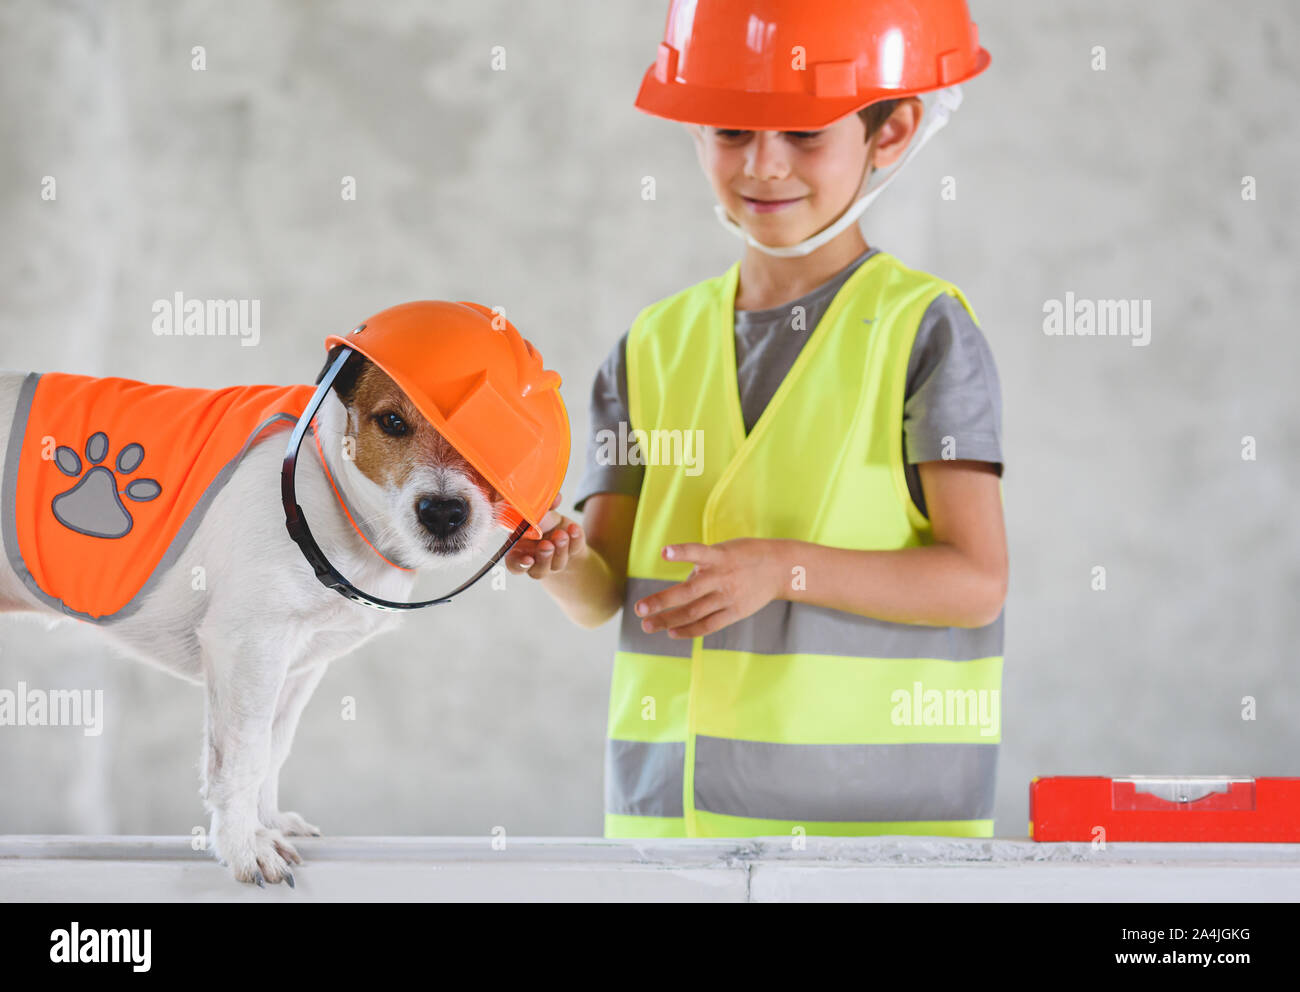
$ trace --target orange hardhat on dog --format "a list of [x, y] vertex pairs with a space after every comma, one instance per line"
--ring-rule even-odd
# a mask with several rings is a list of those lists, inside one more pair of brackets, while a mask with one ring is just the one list
[[480, 304], [468, 302], [422, 301], [394, 306], [371, 317], [346, 336], [328, 335], [326, 348], [344, 345], [368, 357], [402, 389], [436, 430], [463, 455], [508, 502], [504, 522], [512, 528], [525, 519], [531, 526], [525, 537], [540, 539], [540, 525], [563, 483], [570, 453], [570, 429], [557, 371], [544, 369], [542, 356], [507, 319]]
[[647, 113], [682, 122], [749, 130], [817, 130], [868, 104], [955, 86], [982, 72], [991, 62], [963, 0], [672, 0], [656, 61], [645, 73], [635, 105]]
[[[539, 540], [542, 520], [550, 510], [566, 474], [570, 450], [570, 428], [557, 371], [544, 369], [542, 356], [507, 319], [479, 303], [420, 300], [391, 307], [367, 319], [346, 336], [330, 335], [324, 340], [331, 357], [318, 380], [317, 391], [291, 436], [282, 471], [282, 494], [288, 530], [314, 568], [320, 581], [351, 599], [381, 609], [408, 609], [447, 601], [486, 573], [523, 535]], [[437, 430], [505, 499], [500, 522], [514, 529], [509, 540], [478, 573], [447, 596], [419, 603], [396, 603], [362, 594], [334, 569], [312, 537], [294, 493], [295, 460], [310, 421], [353, 351], [364, 355], [392, 379]]]

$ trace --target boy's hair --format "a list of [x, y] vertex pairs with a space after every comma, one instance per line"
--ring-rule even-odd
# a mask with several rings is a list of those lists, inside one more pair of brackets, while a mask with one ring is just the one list
[[901, 101], [901, 99], [888, 99], [870, 104], [857, 112], [865, 124], [865, 133], [864, 140], [869, 141], [874, 133], [881, 127]]

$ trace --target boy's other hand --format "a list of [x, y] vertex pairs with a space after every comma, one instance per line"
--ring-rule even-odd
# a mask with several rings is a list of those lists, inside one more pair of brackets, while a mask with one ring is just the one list
[[566, 568], [570, 560], [585, 549], [585, 536], [581, 525], [555, 511], [561, 500], [561, 494], [557, 494], [556, 498], [540, 525], [543, 537], [537, 540], [522, 538], [514, 544], [505, 556], [506, 567], [511, 573], [518, 574], [526, 573], [536, 579], [542, 579], [551, 574], [562, 571]]
[[660, 551], [664, 560], [695, 563], [695, 568], [686, 580], [638, 600], [634, 605], [635, 614], [642, 618], [641, 629], [647, 633], [666, 629], [670, 638], [691, 638], [705, 636], [753, 614], [780, 595], [785, 565], [780, 549], [787, 543], [777, 539], [738, 538], [711, 544], [688, 542], [664, 546]]

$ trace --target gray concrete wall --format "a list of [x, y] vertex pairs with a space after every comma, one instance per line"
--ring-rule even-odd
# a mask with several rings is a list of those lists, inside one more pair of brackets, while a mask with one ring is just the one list
[[[1300, 430], [1293, 380], [1300, 352], [1291, 304], [1296, 266], [1300, 7], [1286, 2], [976, 0], [973, 12], [994, 60], [951, 125], [865, 215], [864, 234], [908, 263], [950, 278], [968, 294], [996, 356], [1005, 399], [1005, 496], [1011, 558], [997, 830], [1004, 837], [1025, 833], [1028, 781], [1034, 774], [1298, 774], [1297, 657], [1300, 531], [1292, 505], [1300, 479]], [[730, 265], [739, 245], [712, 220], [710, 192], [680, 127], [638, 114], [631, 101], [660, 36], [665, 2], [558, 0], [551, 3], [3, 2], [0, 19], [0, 367], [120, 375], [186, 385], [310, 381], [322, 361], [322, 338], [389, 304], [418, 297], [468, 298], [503, 307], [563, 375], [576, 441], [566, 500], [580, 477], [588, 391], [596, 366], [641, 306]], [[285, 805], [336, 834], [589, 835], [601, 833], [601, 753], [616, 623], [592, 633], [568, 625], [541, 589], [514, 579], [504, 626], [501, 599], [487, 590], [410, 618], [405, 628], [332, 667], [307, 712], [281, 787]], [[0, 832], [178, 834], [204, 823], [196, 788], [201, 701], [196, 688], [110, 654], [91, 628], [0, 622], [0, 686], [104, 688], [109, 722], [99, 738], [69, 728], [0, 729]], [[262, 342], [254, 349], [230, 339], [153, 337], [150, 305], [175, 294], [262, 300]], [[1065, 296], [1151, 299], [1152, 339], [1046, 337], [1043, 302]], [[341, 697], [358, 699], [359, 720], [340, 720]], [[357, 201], [340, 199], [342, 176], [357, 177]], [[658, 200], [640, 199], [644, 175], [657, 177]], [[39, 198], [45, 175], [57, 177], [57, 201]], [[942, 177], [956, 177], [957, 200], [939, 198]], [[493, 46], [505, 46], [507, 71], [491, 71]], [[193, 46], [206, 47], [207, 70], [191, 70]], [[1090, 588], [1095, 565], [1107, 568], [1107, 591]], [[1242, 177], [1255, 176], [1257, 200], [1242, 200]], [[1242, 460], [1242, 437], [1256, 438], [1258, 458]], [[1106, 47], [1106, 71], [1091, 68], [1096, 45]], [[1242, 719], [1243, 696], [1256, 700], [1255, 720]]]

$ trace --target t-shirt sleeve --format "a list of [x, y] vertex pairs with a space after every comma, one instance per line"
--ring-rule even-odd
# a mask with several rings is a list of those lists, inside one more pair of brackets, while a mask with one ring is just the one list
[[[580, 512], [589, 496], [603, 492], [612, 492], [639, 495], [645, 471], [643, 464], [618, 464], [629, 459], [620, 456], [619, 437], [626, 437], [630, 448], [635, 446], [631, 431], [627, 386], [625, 352], [627, 335], [625, 331], [598, 369], [592, 388], [589, 410], [591, 430], [586, 449], [586, 461], [584, 474], [579, 484], [573, 510]], [[620, 434], [620, 423], [625, 426]]]
[[904, 405], [903, 426], [906, 461], [913, 464], [944, 459], [947, 450], [950, 458], [986, 461], [996, 464], [999, 478], [1003, 471], [1001, 432], [1002, 413], [1000, 383], [992, 353], [982, 332], [960, 301], [950, 293], [942, 293], [931, 303], [921, 321], [910, 356]]

